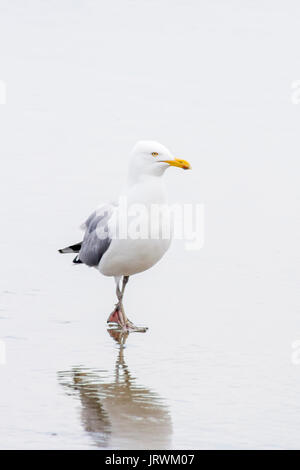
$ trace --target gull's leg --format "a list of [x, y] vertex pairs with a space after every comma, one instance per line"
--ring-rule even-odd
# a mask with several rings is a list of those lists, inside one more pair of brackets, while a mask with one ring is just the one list
[[108, 323], [115, 323], [121, 326], [122, 329], [126, 328], [126, 322], [124, 316], [123, 310], [121, 306], [122, 304], [122, 299], [123, 295], [121, 289], [120, 291], [119, 283], [121, 278], [119, 277], [115, 277], [116, 287], [116, 293], [118, 300], [113, 311], [109, 316], [107, 322]]
[[126, 316], [123, 304], [123, 297], [126, 285], [129, 279], [129, 276], [123, 276], [122, 286], [122, 290], [119, 290], [119, 297], [118, 295], [119, 303], [119, 307], [121, 311], [123, 320], [123, 325], [126, 329], [129, 325], [129, 323], [131, 323]]
[[129, 331], [144, 332], [148, 329], [144, 327], [138, 327], [133, 324], [126, 316], [123, 304], [123, 297], [126, 285], [129, 279], [129, 276], [123, 276], [122, 288], [121, 290], [119, 286], [120, 278], [115, 278], [116, 282], [116, 293], [118, 300], [114, 310], [110, 315], [107, 321], [109, 323], [115, 323], [119, 325], [124, 331]]
[[122, 301], [126, 285], [127, 285], [129, 278], [129, 276], [124, 276], [123, 279], [121, 294], [120, 308], [122, 312], [125, 324], [125, 329], [138, 332], [143, 332], [147, 331], [147, 328], [145, 327], [138, 327], [133, 324], [127, 317], [125, 313], [124, 307]]

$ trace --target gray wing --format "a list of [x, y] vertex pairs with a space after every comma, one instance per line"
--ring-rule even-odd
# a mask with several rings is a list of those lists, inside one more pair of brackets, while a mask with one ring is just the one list
[[97, 266], [99, 263], [104, 253], [106, 252], [110, 245], [111, 241], [109, 234], [108, 222], [116, 206], [113, 204], [108, 204], [93, 212], [84, 224], [85, 229], [85, 234], [78, 257], [80, 261], [89, 266]]

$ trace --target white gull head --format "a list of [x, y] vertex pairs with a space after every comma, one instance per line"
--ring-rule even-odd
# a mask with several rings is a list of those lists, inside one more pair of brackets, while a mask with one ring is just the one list
[[140, 181], [149, 176], [156, 177], [162, 176], [166, 169], [170, 166], [174, 166], [186, 169], [190, 169], [190, 164], [184, 160], [175, 158], [167, 148], [161, 144], [155, 141], [138, 141], [134, 147], [131, 154], [131, 159], [129, 167], [129, 181], [132, 183]]

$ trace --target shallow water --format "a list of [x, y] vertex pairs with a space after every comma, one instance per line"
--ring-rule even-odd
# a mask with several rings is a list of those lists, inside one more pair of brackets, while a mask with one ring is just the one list
[[[274, 305], [268, 307], [263, 298], [246, 302], [240, 288], [236, 291], [235, 302], [209, 291], [220, 279], [204, 261], [203, 276], [209, 272], [214, 279], [206, 283], [207, 288], [197, 301], [197, 284], [204, 285], [205, 279], [190, 284], [188, 274], [194, 260], [189, 260], [189, 268], [182, 263], [180, 296], [176, 287], [177, 274], [167, 274], [178, 262], [170, 259], [156, 268], [157, 280], [149, 273], [131, 280], [128, 286], [127, 304], [133, 320], [150, 328], [146, 333], [134, 333], [121, 338], [116, 331], [108, 331], [105, 322], [105, 309], [113, 298], [113, 281], [105, 283], [96, 272], [84, 267], [71, 266], [68, 258], [61, 258], [53, 252], [57, 278], [39, 288], [3, 292], [2, 300], [1, 336], [6, 343], [7, 363], [1, 366], [1, 413], [0, 432], [2, 448], [196, 448], [298, 447], [300, 410], [298, 397], [300, 388], [299, 367], [291, 362], [291, 341], [298, 337], [281, 318], [281, 313]], [[214, 269], [223, 275], [223, 270], [215, 264]], [[239, 278], [244, 275], [239, 268]]]
[[[0, 338], [6, 345], [6, 364], [0, 364], [0, 448], [86, 448], [300, 448], [300, 368], [297, 342], [300, 338], [299, 267], [299, 107], [291, 104], [290, 87], [297, 66], [300, 10], [297, 2], [290, 1], [284, 8], [264, 0], [255, 6], [252, 2], [197, 2], [153, 2], [111, 2], [104, 8], [98, 1], [28, 2], [2, 0], [0, 20], [0, 79], [7, 81], [8, 103], [0, 106], [1, 140], [0, 203]], [[175, 241], [163, 260], [154, 268], [129, 280], [124, 301], [128, 316], [136, 324], [149, 326], [147, 333], [133, 333], [121, 339], [107, 329], [106, 320], [115, 302], [114, 281], [84, 266], [73, 266], [70, 257], [57, 254], [57, 249], [80, 240], [79, 226], [99, 202], [116, 197], [124, 181], [128, 154], [136, 139], [155, 138], [192, 163], [192, 172], [168, 171], [166, 178], [171, 202], [199, 202], [205, 205], [205, 244], [200, 251], [187, 251], [183, 241]]]

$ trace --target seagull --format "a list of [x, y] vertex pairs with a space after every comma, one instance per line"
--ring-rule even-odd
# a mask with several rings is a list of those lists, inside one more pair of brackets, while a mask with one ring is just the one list
[[166, 230], [171, 224], [171, 217], [167, 202], [167, 193], [163, 177], [166, 169], [172, 166], [186, 170], [192, 168], [186, 160], [175, 158], [166, 147], [156, 141], [138, 141], [132, 151], [128, 171], [127, 184], [118, 201], [104, 204], [100, 206], [92, 213], [81, 227], [85, 231], [83, 241], [59, 250], [60, 253], [76, 253], [73, 263], [96, 268], [102, 275], [114, 277], [116, 285], [117, 304], [107, 320], [108, 324], [117, 324], [122, 331], [136, 331], [145, 332], [147, 328], [136, 326], [127, 318], [123, 304], [123, 299], [125, 288], [130, 276], [147, 270], [156, 264], [163, 256], [169, 248], [172, 236], [171, 230]]

